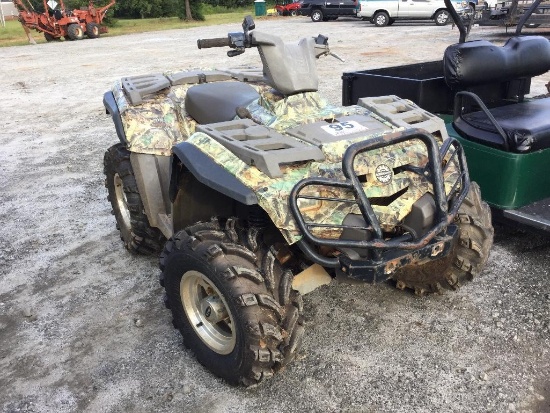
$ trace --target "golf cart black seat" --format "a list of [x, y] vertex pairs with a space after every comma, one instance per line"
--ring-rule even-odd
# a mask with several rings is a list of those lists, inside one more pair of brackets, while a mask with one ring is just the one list
[[[523, 153], [550, 148], [550, 98], [527, 101], [523, 101], [523, 93], [518, 93], [516, 102], [491, 102], [488, 106], [472, 91], [478, 88], [490, 89], [506, 87], [507, 82], [530, 82], [531, 77], [543, 74], [550, 70], [550, 42], [543, 37], [534, 36], [530, 37], [512, 37], [502, 48], [486, 41], [476, 41], [457, 44], [447, 48], [444, 57], [444, 69], [445, 81], [455, 93], [454, 126], [457, 132], [466, 139], [511, 152]], [[518, 89], [525, 92], [525, 86]]]

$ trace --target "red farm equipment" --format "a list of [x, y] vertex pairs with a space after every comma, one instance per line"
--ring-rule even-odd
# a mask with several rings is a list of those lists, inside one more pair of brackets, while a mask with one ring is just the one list
[[276, 9], [278, 15], [289, 16], [287, 15], [296, 16], [298, 13], [299, 8], [300, 10], [300, 4], [298, 1], [290, 0], [277, 0], [276, 4], [274, 8]]
[[62, 0], [58, 3], [54, 0], [43, 0], [44, 9], [43, 13], [37, 12], [32, 5], [29, 0], [12, 0], [18, 10], [19, 14], [19, 19], [31, 41], [29, 28], [44, 33], [46, 41], [60, 40], [62, 37], [66, 40], [80, 40], [86, 35], [90, 38], [95, 38], [99, 37], [101, 33], [107, 33], [107, 28], [101, 25], [107, 11], [111, 7], [115, 4], [115, 0], [102, 7], [96, 8], [91, 0], [88, 7], [77, 10], [68, 10]]

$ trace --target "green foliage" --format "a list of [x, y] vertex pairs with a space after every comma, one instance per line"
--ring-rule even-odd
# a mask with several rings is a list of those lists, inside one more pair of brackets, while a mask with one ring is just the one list
[[[104, 23], [111, 26], [120, 18], [125, 19], [138, 19], [168, 17], [178, 17], [183, 20], [186, 20], [185, 0], [117, 0], [116, 5], [109, 10]], [[241, 7], [249, 7], [254, 5], [254, 0], [208, 0], [204, 1], [196, 0], [189, 0], [193, 20], [204, 21], [204, 15], [223, 13], [230, 13]], [[67, 9], [71, 10], [80, 8], [88, 5], [89, 0], [63, 0]], [[37, 12], [44, 12], [43, 0], [29, 0]], [[108, 4], [111, 0], [94, 0], [94, 4], [98, 7]], [[59, 3], [62, 0], [55, 0]]]
[[221, 7], [225, 7], [229, 9], [232, 9], [240, 7], [244, 7], [253, 5], [254, 1], [255, 0], [207, 0], [203, 2], [204, 5], [208, 5], [216, 7], [221, 6]]
[[[188, 0], [190, 6], [192, 18], [199, 21], [204, 21], [205, 19], [201, 9], [201, 2], [197, 0]], [[186, 20], [185, 0], [179, 0], [179, 7], [177, 16], [182, 20]]]
[[139, 18], [162, 17], [168, 17], [177, 15], [179, 7], [179, 0], [119, 0], [115, 6], [115, 17], [126, 18]]

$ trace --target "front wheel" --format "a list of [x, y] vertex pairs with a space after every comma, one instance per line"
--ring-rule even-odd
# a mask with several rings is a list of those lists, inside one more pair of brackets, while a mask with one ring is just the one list
[[398, 289], [410, 288], [418, 295], [423, 295], [428, 293], [441, 292], [445, 289], [455, 290], [463, 283], [471, 280], [476, 276], [480, 274], [488, 259], [493, 240], [494, 231], [491, 221], [491, 212], [489, 207], [481, 198], [480, 188], [477, 183], [472, 182], [468, 193], [455, 218], [455, 223], [458, 227], [458, 238], [455, 246], [447, 257], [418, 266], [410, 266], [401, 268], [392, 275]]
[[292, 10], [290, 13], [290, 15], [294, 17], [297, 16], [297, 12], [296, 10]]
[[57, 41], [61, 39], [55, 37], [49, 33], [46, 33], [45, 31], [44, 36], [46, 41], [48, 42]]
[[[174, 325], [181, 333], [185, 345], [193, 351], [199, 362], [216, 375], [223, 378], [232, 384], [254, 385], [268, 378], [294, 358], [300, 346], [304, 330], [301, 297], [298, 292], [292, 289], [292, 272], [277, 261], [275, 250], [264, 244], [257, 228], [239, 229], [237, 219], [229, 219], [223, 230], [217, 220], [197, 224], [177, 233], [166, 245], [160, 259], [161, 282], [166, 292], [166, 305], [172, 311]], [[257, 240], [250, 244], [251, 239]]]
[[318, 22], [323, 21], [324, 17], [322, 12], [318, 9], [316, 9], [312, 11], [311, 16], [311, 20], [314, 22]]
[[389, 15], [385, 12], [379, 12], [374, 15], [373, 20], [374, 24], [379, 27], [383, 27], [388, 25], [390, 20]]
[[443, 26], [447, 24], [448, 24], [450, 15], [449, 14], [446, 10], [441, 10], [436, 13], [434, 17], [435, 23], [438, 26]]
[[150, 226], [148, 219], [144, 212], [144, 207], [138, 189], [130, 159], [130, 153], [122, 143], [118, 143], [107, 150], [104, 157], [104, 172], [106, 177], [105, 184], [108, 191], [108, 200], [111, 204], [120, 234], [126, 248], [132, 253], [150, 255], [160, 252], [165, 239], [159, 230]]

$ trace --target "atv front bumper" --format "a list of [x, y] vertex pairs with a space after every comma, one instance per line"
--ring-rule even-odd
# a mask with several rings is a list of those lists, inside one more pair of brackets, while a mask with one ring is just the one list
[[[290, 209], [303, 237], [297, 244], [309, 259], [323, 266], [335, 268], [349, 276], [369, 282], [385, 281], [400, 267], [413, 264], [419, 265], [445, 257], [450, 253], [458, 236], [458, 229], [452, 222], [469, 190], [470, 183], [465, 157], [460, 143], [453, 139], [446, 140], [440, 149], [433, 136], [420, 129], [411, 129], [352, 144], [345, 152], [342, 162], [342, 170], [346, 179], [342, 181], [322, 178], [306, 178], [296, 184], [291, 193], [289, 200]], [[429, 182], [435, 206], [432, 222], [419, 233], [405, 228], [393, 234], [384, 231], [369, 199], [366, 195], [361, 181], [354, 168], [355, 158], [360, 154], [411, 140], [420, 141], [426, 147], [427, 161], [423, 168], [411, 167], [413, 172]], [[299, 205], [299, 200], [314, 200], [357, 204], [363, 220], [361, 225], [343, 223], [338, 225], [315, 222], [305, 215]], [[353, 193], [353, 199], [341, 199], [318, 196], [311, 196], [311, 187], [343, 188]], [[317, 236], [313, 233], [317, 230], [329, 226], [340, 230], [342, 235], [337, 239]], [[451, 164], [458, 172], [457, 179], [446, 192], [445, 183], [446, 172]], [[363, 233], [361, 237], [345, 235]]]

